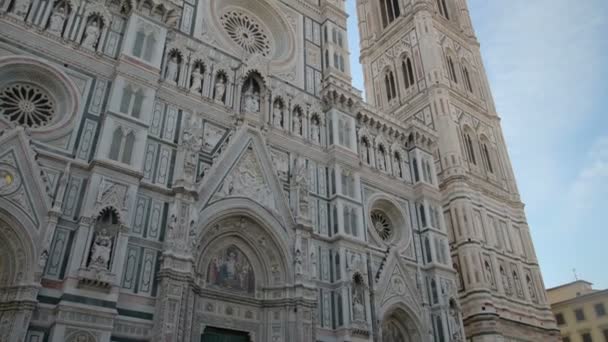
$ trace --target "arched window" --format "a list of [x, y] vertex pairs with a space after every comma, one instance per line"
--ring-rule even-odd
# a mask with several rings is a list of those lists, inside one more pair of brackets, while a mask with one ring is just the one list
[[412, 64], [411, 60], [408, 56], [402, 63], [402, 71], [405, 85], [405, 89], [409, 89], [410, 87], [414, 85], [414, 76]]
[[437, 4], [439, 11], [440, 14], [444, 17], [449, 20], [450, 19], [448, 10], [446, 0], [437, 0]]
[[122, 157], [121, 159], [123, 163], [128, 164], [131, 162], [132, 155], [133, 149], [135, 142], [135, 136], [133, 132], [131, 132], [127, 135], [126, 139], [125, 144], [123, 151]]
[[472, 140], [470, 135], [468, 131], [465, 134], [465, 147], [469, 161], [475, 165], [477, 165], [476, 160], [475, 152]]
[[344, 62], [344, 58], [341, 54], [339, 57], [339, 67], [341, 72], [344, 72], [345, 70]]
[[340, 280], [341, 278], [341, 274], [340, 257], [339, 252], [336, 252], [334, 257], [335, 267], [334, 271], [335, 275], [335, 280]]
[[328, 68], [329, 68], [330, 64], [329, 57], [329, 52], [327, 49], [325, 52], [325, 67]]
[[438, 302], [438, 293], [436, 281], [433, 278], [431, 281], [431, 286], [432, 300], [433, 304], [439, 303]]
[[388, 71], [385, 75], [385, 85], [388, 102], [391, 102], [395, 97], [396, 99], [396, 87], [395, 82], [394, 75], [392, 71]]
[[362, 158], [366, 164], [371, 165], [370, 146], [369, 142], [366, 136], [361, 139], [361, 148]]
[[398, 0], [380, 0], [380, 10], [382, 19], [383, 27], [385, 27], [392, 23], [396, 18], [400, 16], [400, 9]]
[[337, 53], [334, 53], [333, 57], [334, 63], [334, 68], [339, 69], [339, 58]]
[[450, 79], [455, 83], [458, 83], [458, 81], [454, 65], [452, 58], [449, 55], [445, 58], [447, 59], [447, 63], [449, 75]]
[[463, 67], [463, 74], [466, 87], [469, 92], [473, 93], [473, 89], [468, 69], [466, 67]]
[[123, 137], [123, 133], [121, 128], [119, 126], [113, 133], [112, 140], [110, 148], [109, 157], [109, 159], [114, 160], [118, 160]]
[[139, 118], [140, 116], [143, 103], [145, 97], [142, 89], [138, 89], [135, 93], [132, 110], [131, 111], [131, 115], [136, 118]]
[[428, 237], [425, 237], [425, 248], [426, 262], [428, 263], [432, 262], [432, 258], [431, 247], [430, 241]]
[[494, 173], [491, 159], [487, 145], [488, 144], [484, 142], [483, 144], [482, 142], [482, 150], [483, 156], [485, 163], [485, 165], [487, 169], [490, 173]]
[[420, 203], [419, 208], [420, 219], [422, 227], [426, 227], [427, 226], [427, 222], [426, 217], [425, 208], [423, 204], [421, 204]]

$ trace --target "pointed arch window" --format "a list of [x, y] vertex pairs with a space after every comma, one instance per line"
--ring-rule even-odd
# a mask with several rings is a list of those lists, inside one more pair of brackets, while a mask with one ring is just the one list
[[465, 134], [465, 146], [467, 154], [469, 160], [472, 164], [477, 165], [474, 147], [473, 144], [470, 134], [467, 131]]
[[447, 59], [447, 63], [449, 75], [450, 79], [455, 83], [458, 83], [458, 81], [455, 69], [454, 63], [452, 58], [449, 55], [445, 58]]
[[465, 83], [467, 90], [471, 93], [473, 93], [473, 88], [470, 77], [469, 72], [466, 66], [464, 66], [462, 72], [463, 70], [463, 75]]
[[397, 18], [400, 16], [400, 9], [398, 0], [380, 0], [380, 9], [382, 20], [383, 27], [387, 27], [390, 24]]
[[446, 0], [437, 0], [437, 4], [439, 11], [440, 14], [445, 18], [449, 20], [450, 18], [449, 14]]
[[415, 81], [411, 59], [408, 56], [402, 63], [402, 71], [405, 85], [405, 89], [409, 89], [412, 85], [413, 86]]
[[132, 158], [134, 147], [136, 141], [136, 137], [133, 131], [129, 131], [125, 132], [120, 126], [113, 131], [112, 140], [109, 153], [108, 158], [112, 160], [119, 161], [126, 164], [130, 164]]
[[491, 159], [487, 145], [487, 143], [483, 143], [482, 146], [482, 150], [483, 156], [486, 166], [487, 170], [491, 173], [494, 173], [494, 171]]
[[392, 71], [388, 71], [385, 75], [385, 85], [388, 103], [389, 102], [396, 98], [396, 88], [394, 75]]
[[132, 51], [133, 56], [143, 59], [148, 62], [151, 62], [154, 52], [156, 49], [157, 41], [155, 36], [153, 32], [146, 33], [144, 28], [142, 26], [136, 33]]

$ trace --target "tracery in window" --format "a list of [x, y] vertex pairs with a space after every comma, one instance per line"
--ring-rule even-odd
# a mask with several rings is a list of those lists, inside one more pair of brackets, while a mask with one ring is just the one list
[[269, 36], [266, 29], [254, 18], [242, 12], [234, 10], [232, 10], [225, 13], [221, 16], [220, 20], [225, 30], [234, 42], [248, 52], [254, 54], [259, 54], [263, 56], [269, 56], [271, 53], [271, 45]]
[[439, 11], [440, 14], [447, 19], [450, 19], [447, 5], [446, 0], [437, 0], [437, 4]]
[[383, 27], [385, 27], [392, 23], [394, 20], [400, 16], [400, 9], [398, 0], [381, 0], [379, 1], [381, 15]]
[[464, 67], [463, 68], [463, 74], [466, 87], [469, 92], [473, 93], [473, 88], [470, 77], [469, 72], [466, 66]]
[[125, 131], [121, 127], [117, 127], [114, 131], [112, 136], [112, 140], [108, 157], [109, 159], [122, 162], [122, 163], [129, 164], [131, 163], [132, 155], [136, 138], [134, 132], [129, 130]]
[[414, 75], [412, 63], [410, 58], [408, 56], [402, 63], [402, 71], [405, 85], [405, 89], [409, 89], [410, 87], [414, 85], [415, 80]]
[[392, 222], [389, 218], [383, 211], [379, 210], [373, 210], [371, 213], [371, 220], [374, 227], [379, 236], [385, 241], [389, 240], [393, 237], [394, 229]]
[[469, 132], [465, 132], [464, 136], [466, 153], [469, 160], [472, 164], [477, 165], [475, 152], [473, 142]]
[[0, 115], [10, 121], [20, 125], [32, 128], [44, 127], [50, 124], [55, 117], [56, 106], [53, 98], [43, 89], [33, 84], [20, 82], [10, 84], [4, 87], [0, 92]]
[[494, 169], [492, 163], [492, 162], [489, 151], [487, 145], [488, 144], [484, 142], [483, 144], [482, 142], [482, 152], [486, 168], [490, 173], [494, 173]]
[[394, 99], [395, 99], [397, 95], [395, 81], [394, 75], [392, 71], [388, 71], [385, 75], [385, 86], [387, 97], [388, 102], [390, 102]]
[[446, 58], [447, 62], [448, 71], [451, 82], [452, 80], [454, 83], [458, 83], [458, 81], [455, 69], [454, 63], [452, 57], [448, 55]]

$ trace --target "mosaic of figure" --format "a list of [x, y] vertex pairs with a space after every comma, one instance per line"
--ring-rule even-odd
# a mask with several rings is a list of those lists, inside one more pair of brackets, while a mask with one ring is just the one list
[[251, 294], [253, 294], [255, 289], [255, 280], [253, 270], [249, 262], [242, 252], [236, 246], [229, 246], [213, 256], [208, 270], [207, 279], [207, 283], [213, 287]]

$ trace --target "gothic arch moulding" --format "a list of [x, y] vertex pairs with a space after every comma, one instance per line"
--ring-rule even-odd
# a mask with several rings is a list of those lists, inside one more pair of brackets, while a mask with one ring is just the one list
[[0, 58], [0, 128], [6, 127], [19, 126], [27, 127], [35, 139], [43, 141], [53, 141], [70, 133], [78, 119], [80, 107], [80, 95], [78, 89], [67, 75], [63, 71], [43, 60], [32, 57], [19, 55]]
[[200, 213], [199, 229], [195, 239], [197, 243], [194, 253], [197, 277], [201, 286], [207, 289], [227, 292], [242, 296], [247, 296], [259, 298], [263, 297], [261, 290], [266, 287], [282, 285], [293, 281], [291, 256], [288, 252], [286, 240], [279, 222], [253, 202], [243, 199], [226, 199], [215, 203], [208, 207]]
[[[38, 268], [36, 261], [37, 255], [35, 244], [26, 227], [20, 224], [18, 220], [4, 211], [4, 205], [0, 211], [0, 294], [4, 288], [23, 285], [30, 285], [36, 281], [36, 271]], [[36, 300], [35, 297], [30, 299]]]
[[424, 330], [419, 317], [416, 316], [413, 311], [408, 308], [404, 303], [394, 303], [381, 313], [380, 317], [382, 317], [381, 330], [381, 342], [388, 342], [430, 341], [428, 335], [424, 334]]

